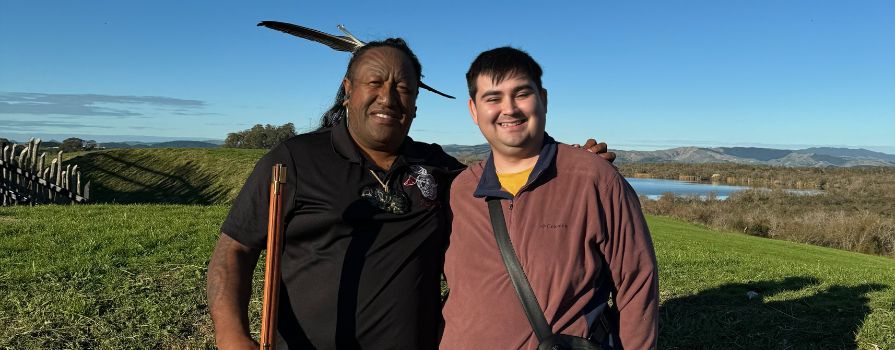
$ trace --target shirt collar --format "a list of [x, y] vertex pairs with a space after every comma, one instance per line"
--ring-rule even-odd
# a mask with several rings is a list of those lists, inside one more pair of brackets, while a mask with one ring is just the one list
[[[332, 127], [331, 136], [331, 141], [334, 151], [350, 161], [359, 164], [361, 164], [364, 157], [353, 140], [349, 132], [344, 118]], [[400, 165], [423, 163], [426, 156], [424, 147], [417, 147], [411, 137], [406, 136], [398, 151], [398, 156], [395, 162], [395, 166]]]
[[[485, 197], [495, 197], [507, 199], [512, 199], [513, 195], [503, 190], [498, 179], [493, 159], [493, 151], [489, 156], [485, 163], [482, 175], [473, 196], [480, 198]], [[549, 171], [552, 167], [555, 157], [558, 143], [551, 137], [545, 133], [544, 140], [538, 159], [526, 183], [520, 190], [520, 192], [530, 186], [537, 181], [544, 179], [548, 179], [551, 173]]]

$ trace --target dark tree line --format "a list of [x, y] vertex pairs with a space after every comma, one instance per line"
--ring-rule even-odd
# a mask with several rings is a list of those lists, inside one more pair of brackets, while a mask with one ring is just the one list
[[268, 124], [264, 125], [256, 124], [252, 128], [233, 133], [228, 133], [224, 146], [230, 148], [245, 148], [268, 149], [273, 147], [283, 141], [296, 135], [295, 129], [293, 123], [287, 123], [279, 127]]

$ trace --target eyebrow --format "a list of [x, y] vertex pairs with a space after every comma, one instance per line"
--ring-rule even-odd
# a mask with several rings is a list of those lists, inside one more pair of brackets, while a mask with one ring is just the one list
[[389, 77], [393, 77], [395, 82], [398, 83], [404, 82], [410, 85], [417, 81], [413, 75], [405, 72], [401, 72], [400, 74], [390, 74], [386, 69], [378, 68], [371, 68], [362, 73], [357, 75], [358, 78], [363, 79], [369, 79], [371, 78], [387, 80]]
[[487, 90], [489, 91], [485, 91], [481, 96], [481, 98], [485, 98], [491, 96], [497, 96], [501, 95], [501, 92], [497, 90]]
[[[514, 88], [511, 92], [511, 94], [514, 94], [524, 90], [528, 90], [535, 91], [534, 83], [530, 82], [530, 83], [518, 86]], [[481, 98], [485, 98], [491, 96], [498, 96], [503, 93], [499, 90], [488, 90], [482, 93]]]

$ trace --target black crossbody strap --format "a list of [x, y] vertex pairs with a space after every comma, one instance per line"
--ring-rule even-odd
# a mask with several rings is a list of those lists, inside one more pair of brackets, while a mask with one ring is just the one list
[[526, 315], [540, 343], [553, 335], [552, 329], [549, 327], [543, 312], [539, 305], [531, 286], [521, 266], [513, 249], [508, 233], [504, 216], [499, 198], [489, 197], [487, 199], [492, 227], [503, 260], [517, 295], [521, 302]]

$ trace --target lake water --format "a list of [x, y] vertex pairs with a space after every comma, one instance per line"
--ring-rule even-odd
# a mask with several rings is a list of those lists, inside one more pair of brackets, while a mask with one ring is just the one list
[[743, 186], [739, 186], [721, 185], [698, 183], [670, 180], [655, 179], [633, 178], [626, 178], [638, 195], [647, 197], [654, 200], [659, 198], [664, 193], [670, 192], [680, 196], [695, 196], [706, 197], [713, 191], [718, 199], [726, 199], [732, 193], [749, 189], [751, 187]]

